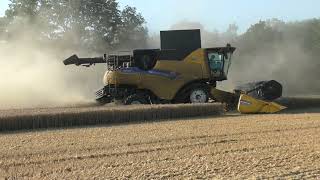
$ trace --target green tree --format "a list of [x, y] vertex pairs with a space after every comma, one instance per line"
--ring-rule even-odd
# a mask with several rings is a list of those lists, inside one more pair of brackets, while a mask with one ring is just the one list
[[10, 9], [6, 10], [6, 17], [12, 20], [14, 18], [18, 16], [25, 17], [29, 18], [30, 20], [34, 20], [38, 14], [39, 0], [10, 0], [9, 7], [9, 8]]
[[224, 36], [229, 43], [234, 43], [236, 40], [238, 35], [238, 31], [239, 27], [234, 23], [229, 25], [227, 30], [224, 34]]
[[[238, 48], [238, 54], [241, 58], [248, 54], [255, 55], [259, 54], [260, 53], [265, 53], [271, 50], [275, 51], [281, 43], [283, 40], [283, 36], [284, 32], [274, 26], [272, 26], [269, 22], [265, 21], [261, 21], [257, 23], [252, 25], [251, 26], [245, 33], [241, 35], [236, 38], [235, 44]], [[268, 56], [272, 59], [272, 53]], [[248, 59], [244, 60], [242, 61], [248, 61]], [[238, 62], [241, 63], [243, 62]]]
[[139, 12], [138, 14], [136, 8], [128, 6], [126, 6], [124, 10], [121, 13], [121, 21], [122, 19], [121, 25], [119, 29], [119, 47], [126, 48], [145, 48], [147, 41], [147, 36], [148, 32], [146, 28], [142, 25], [145, 23], [145, 20]]
[[7, 19], [4, 17], [0, 17], [0, 41], [3, 40], [7, 39], [7, 27], [6, 29], [7, 25]]
[[[34, 27], [33, 31], [44, 39], [54, 40], [56, 42], [63, 42], [61, 44], [65, 47], [70, 47], [85, 48], [85, 49], [97, 52], [104, 52], [107, 50], [113, 50], [120, 47], [125, 47], [129, 48], [137, 45], [137, 43], [145, 42], [147, 37], [147, 30], [144, 26], [145, 21], [141, 15], [137, 12], [135, 8], [127, 6], [124, 10], [120, 11], [117, 0], [12, 0], [6, 13], [6, 18], [9, 19], [11, 25], [14, 24], [21, 26], [22, 25], [28, 25]], [[126, 43], [126, 47], [122, 45]]]

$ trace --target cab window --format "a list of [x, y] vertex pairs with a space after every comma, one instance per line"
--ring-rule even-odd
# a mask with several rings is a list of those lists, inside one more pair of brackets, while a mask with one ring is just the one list
[[218, 53], [208, 53], [208, 57], [210, 69], [215, 72], [219, 72], [223, 71], [223, 55], [222, 55]]

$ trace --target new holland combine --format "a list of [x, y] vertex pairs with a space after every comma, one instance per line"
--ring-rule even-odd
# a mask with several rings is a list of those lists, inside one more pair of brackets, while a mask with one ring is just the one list
[[240, 113], [274, 113], [286, 108], [272, 101], [282, 96], [282, 85], [276, 81], [264, 81], [252, 83], [236, 88], [234, 92], [227, 92], [216, 89], [216, 82], [227, 80], [228, 73], [232, 62], [232, 56], [236, 48], [229, 44], [224, 47], [202, 48], [200, 30], [176, 30], [174, 31], [161, 31], [161, 49], [139, 49], [135, 50], [131, 53], [106, 54], [102, 57], [92, 58], [78, 58], [75, 54], [64, 61], [65, 66], [73, 64], [78, 65], [89, 66], [99, 63], [103, 63], [107, 65], [107, 70], [104, 76], [104, 87], [100, 90], [96, 92], [96, 100], [101, 104], [106, 104], [115, 101], [119, 101], [126, 105], [139, 104], [198, 103], [219, 102], [227, 104], [228, 109], [236, 108]]

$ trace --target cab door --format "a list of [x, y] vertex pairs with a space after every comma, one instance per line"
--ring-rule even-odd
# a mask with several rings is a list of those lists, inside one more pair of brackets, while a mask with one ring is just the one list
[[211, 73], [211, 77], [214, 79], [219, 80], [224, 78], [224, 58], [223, 54], [216, 52], [209, 52], [207, 53], [208, 57], [209, 67]]

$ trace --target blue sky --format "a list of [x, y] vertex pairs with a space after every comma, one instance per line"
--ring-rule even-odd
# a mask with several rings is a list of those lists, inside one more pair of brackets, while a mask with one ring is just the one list
[[[170, 26], [180, 21], [194, 21], [202, 23], [208, 31], [216, 29], [223, 32], [231, 23], [235, 23], [240, 27], [240, 31], [244, 31], [252, 24], [265, 19], [277, 18], [286, 21], [293, 21], [314, 18], [320, 18], [320, 13], [319, 9], [320, 5], [320, 0], [231, 0], [227, 1], [219, 0], [118, 0], [121, 7], [128, 5], [137, 7], [138, 11], [146, 18], [148, 28], [152, 32], [156, 32], [170, 28]], [[4, 15], [4, 12], [10, 0], [0, 0], [0, 16]]]

